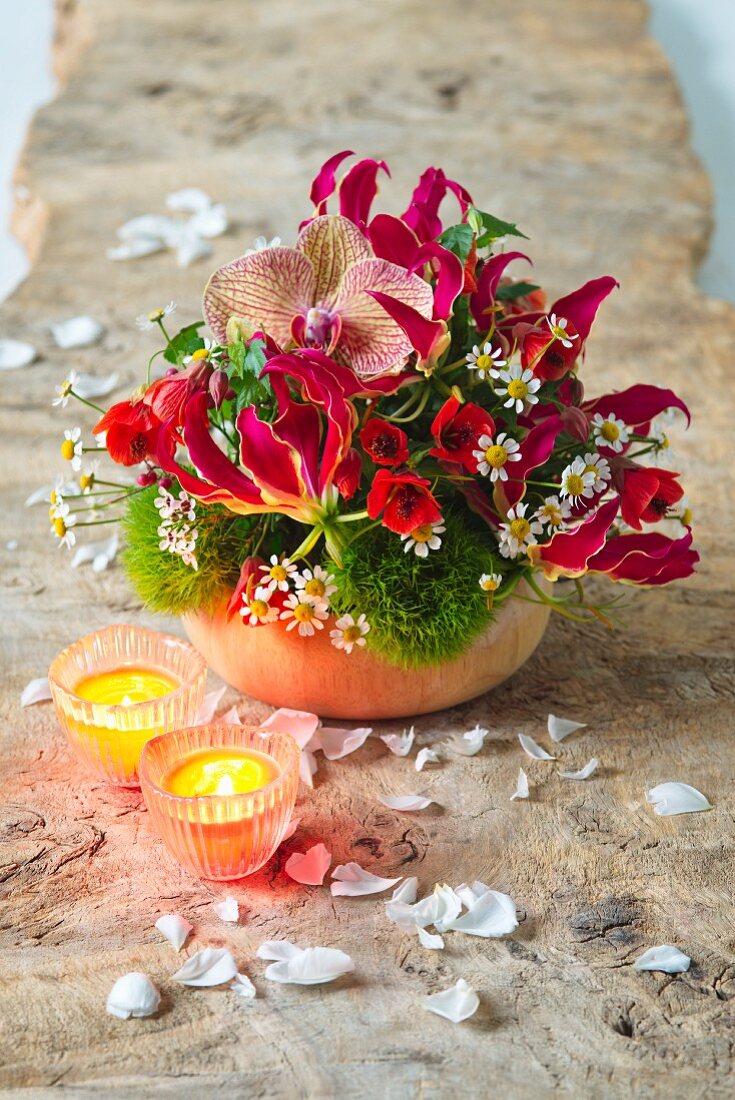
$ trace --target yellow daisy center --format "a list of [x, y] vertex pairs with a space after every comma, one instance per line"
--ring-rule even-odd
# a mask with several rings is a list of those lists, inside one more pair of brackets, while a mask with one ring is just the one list
[[530, 522], [524, 518], [520, 517], [513, 520], [510, 525], [510, 532], [513, 538], [520, 543], [522, 543], [530, 532]]
[[562, 520], [561, 512], [553, 505], [546, 505], [543, 510], [543, 514], [546, 519], [552, 526], [556, 526], [560, 524]]
[[504, 446], [496, 444], [487, 448], [485, 452], [485, 459], [489, 466], [497, 469], [502, 467], [506, 464], [508, 456], [508, 452]]
[[687, 526], [691, 526], [692, 520], [692, 512], [690, 508], [686, 508], [682, 513], [681, 517], [681, 521], [683, 525]]
[[93, 487], [95, 479], [94, 472], [89, 474], [84, 474], [80, 475], [79, 481], [81, 489], [84, 491]]
[[600, 433], [607, 442], [614, 442], [619, 439], [620, 431], [617, 425], [610, 421], [605, 421], [600, 428]]
[[594, 474], [596, 478], [599, 476], [599, 469], [597, 465], [592, 463], [590, 463], [585, 466], [584, 472], [586, 473], [590, 472]]
[[209, 350], [205, 348], [201, 348], [194, 351], [192, 355], [192, 359], [197, 361], [209, 358]]
[[585, 485], [582, 475], [575, 473], [568, 474], [566, 481], [566, 489], [569, 494], [575, 496], [581, 495], [584, 491]]
[[59, 538], [63, 538], [67, 532], [67, 528], [63, 518], [57, 517], [53, 522], [53, 528], [55, 533]]
[[250, 612], [258, 618], [263, 618], [267, 616], [269, 609], [268, 605], [263, 599], [253, 599], [249, 605]]
[[54, 489], [52, 489], [50, 495], [50, 503], [53, 507], [58, 501], [57, 491]]
[[480, 370], [487, 371], [493, 367], [493, 361], [491, 356], [483, 353], [476, 358], [476, 367]]
[[417, 543], [427, 543], [432, 536], [434, 530], [430, 524], [426, 524], [418, 527], [413, 530], [410, 537]]
[[62, 397], [68, 396], [72, 390], [72, 386], [71, 382], [67, 378], [62, 384], [60, 388], [60, 392]]
[[564, 340], [569, 338], [566, 330], [558, 325], [554, 325], [551, 330], [554, 337], [559, 340]]
[[513, 379], [508, 383], [507, 391], [509, 396], [515, 399], [525, 399], [528, 393], [528, 385], [520, 379]]
[[308, 580], [304, 588], [305, 593], [310, 596], [323, 597], [326, 593], [326, 587], [323, 581], [317, 578], [313, 578]]
[[298, 603], [294, 609], [293, 613], [296, 620], [301, 623], [305, 623], [309, 622], [314, 618], [316, 613], [314, 607], [305, 603]]
[[343, 632], [343, 638], [348, 643], [354, 643], [361, 638], [361, 630], [356, 624], [345, 628]]
[[61, 446], [61, 453], [63, 458], [68, 461], [72, 460], [74, 458], [75, 448], [74, 442], [70, 439], [65, 439]]
[[485, 578], [482, 582], [482, 587], [484, 591], [489, 592], [494, 592], [498, 586], [498, 582], [493, 578]]
[[270, 570], [270, 577], [274, 580], [279, 583], [287, 580], [288, 576], [287, 570], [281, 565], [274, 565]]
[[162, 319], [164, 315], [163, 309], [157, 309], [152, 311], [148, 314], [148, 318], [150, 322], [156, 322]]

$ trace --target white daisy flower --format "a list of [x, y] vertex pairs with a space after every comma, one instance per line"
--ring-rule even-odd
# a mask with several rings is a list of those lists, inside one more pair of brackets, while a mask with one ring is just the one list
[[81, 439], [81, 428], [75, 427], [76, 428], [64, 430], [64, 440], [61, 447], [62, 457], [71, 463], [72, 469], [76, 471], [80, 470], [82, 463], [83, 445]]
[[567, 328], [568, 323], [567, 319], [563, 317], [558, 317], [554, 312], [546, 319], [553, 336], [562, 343], [563, 347], [570, 348], [573, 346], [573, 341], [579, 340], [579, 334], [572, 335], [568, 333]]
[[272, 591], [278, 589], [285, 592], [289, 591], [289, 580], [298, 572], [296, 564], [291, 563], [287, 557], [281, 560], [275, 554], [270, 557], [270, 564], [263, 565], [259, 568], [266, 575], [265, 582]]
[[52, 405], [56, 407], [60, 406], [64, 408], [66, 407], [73, 390], [78, 377], [77, 372], [72, 369], [67, 377], [56, 389], [57, 396], [52, 400]]
[[500, 586], [502, 582], [502, 575], [498, 573], [491, 573], [489, 574], [482, 574], [479, 580], [479, 585], [484, 592], [490, 594], [494, 593]]
[[508, 397], [504, 404], [505, 409], [514, 407], [517, 414], [523, 413], [524, 406], [538, 403], [539, 399], [536, 395], [541, 385], [541, 380], [534, 377], [533, 372], [528, 368], [524, 370], [520, 364], [513, 364], [507, 370], [499, 371], [497, 376], [499, 381], [505, 384], [502, 388], [496, 384], [494, 388], [497, 395]]
[[364, 614], [360, 614], [356, 621], [350, 613], [345, 614], [336, 621], [335, 628], [330, 631], [330, 638], [333, 646], [350, 654], [355, 646], [364, 647], [366, 643], [365, 635], [369, 632], [370, 626]]
[[413, 549], [416, 555], [423, 558], [428, 557], [429, 551], [438, 550], [442, 544], [440, 536], [447, 528], [440, 523], [420, 525], [409, 533], [401, 535], [401, 540], [405, 542], [404, 552], [408, 553]]
[[593, 485], [594, 492], [596, 493], [604, 491], [611, 480], [612, 476], [608, 460], [595, 452], [589, 452], [584, 454], [584, 460], [586, 471], [594, 474], [595, 478]]
[[176, 311], [176, 303], [172, 300], [165, 307], [156, 309], [147, 314], [141, 314], [136, 317], [136, 325], [142, 331], [153, 329], [166, 316], [168, 316]]
[[623, 421], [616, 418], [613, 412], [604, 418], [600, 413], [596, 413], [592, 420], [592, 427], [594, 435], [594, 441], [598, 448], [607, 447], [616, 452], [622, 451], [623, 445], [629, 441], [629, 436], [627, 428]]
[[534, 518], [538, 520], [541, 524], [548, 527], [550, 533], [562, 528], [571, 513], [571, 507], [568, 499], [560, 502], [558, 496], [554, 495], [545, 499], [543, 503], [534, 514]]
[[273, 590], [267, 586], [258, 586], [250, 598], [243, 597], [243, 605], [240, 609], [240, 614], [247, 623], [252, 626], [277, 621], [280, 613], [277, 608], [271, 606], [269, 601], [273, 595]]
[[264, 235], [260, 235], [253, 241], [254, 247], [245, 250], [245, 255], [250, 255], [268, 248], [273, 248], [281, 246], [281, 238], [278, 236], [273, 237], [269, 242]]
[[542, 533], [542, 524], [532, 518], [528, 520], [525, 515], [528, 505], [523, 503], [519, 503], [508, 511], [506, 518], [508, 522], [500, 524], [499, 532], [500, 544], [499, 548], [502, 556], [508, 558], [514, 558], [518, 556], [530, 546], [537, 543], [537, 535]]
[[563, 471], [561, 476], [560, 497], [567, 497], [571, 503], [576, 503], [582, 498], [592, 498], [594, 494], [594, 486], [596, 479], [596, 475], [593, 471], [588, 469], [583, 458], [578, 456]]
[[207, 338], [202, 338], [205, 347], [199, 348], [189, 355], [184, 356], [181, 364], [185, 367], [192, 363], [204, 360], [214, 362], [218, 361], [221, 357], [223, 353], [221, 348], [213, 341]]
[[51, 532], [59, 541], [59, 546], [70, 548], [74, 546], [76, 541], [76, 534], [72, 529], [77, 521], [76, 515], [70, 512], [69, 504], [59, 502], [52, 504], [51, 515]]
[[486, 342], [481, 351], [479, 345], [474, 345], [472, 351], [465, 356], [468, 364], [468, 369], [476, 370], [479, 378], [483, 380], [488, 376], [497, 377], [497, 368], [507, 366], [507, 361], [502, 358], [503, 353], [501, 348], [492, 349], [492, 343]]
[[317, 602], [313, 597], [308, 596], [302, 591], [291, 593], [284, 602], [284, 608], [279, 615], [281, 619], [293, 619], [287, 626], [287, 631], [298, 627], [298, 633], [302, 636], [313, 636], [317, 630], [323, 629], [323, 623], [328, 617], [328, 606], [325, 600]]
[[303, 593], [311, 599], [319, 602], [323, 600], [327, 601], [336, 590], [334, 582], [334, 576], [330, 574], [321, 566], [317, 565], [313, 570], [306, 568], [300, 573], [296, 573], [294, 577], [295, 588]]
[[48, 497], [49, 507], [49, 516], [52, 521], [55, 517], [58, 509], [62, 508], [64, 504], [65, 483], [63, 478], [59, 476]]
[[473, 451], [473, 455], [477, 462], [477, 472], [484, 476], [489, 475], [491, 482], [508, 480], [508, 473], [505, 467], [508, 462], [515, 462], [521, 459], [519, 443], [506, 435], [503, 431], [494, 439], [486, 434], [481, 435], [478, 440], [479, 450]]

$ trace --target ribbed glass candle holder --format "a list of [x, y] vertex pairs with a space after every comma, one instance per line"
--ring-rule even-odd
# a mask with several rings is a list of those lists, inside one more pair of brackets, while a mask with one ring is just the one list
[[[60, 653], [50, 665], [49, 681], [58, 718], [76, 755], [97, 775], [112, 783], [123, 786], [138, 786], [138, 763], [143, 745], [149, 740], [167, 731], [189, 726], [195, 721], [204, 697], [207, 671], [205, 662], [192, 646], [179, 638], [120, 623], [84, 637]], [[146, 701], [115, 704], [91, 701], [77, 694], [82, 682], [95, 675], [127, 669], [147, 671], [167, 677], [177, 685], [170, 693]]]
[[[233, 880], [252, 874], [263, 866], [275, 852], [290, 820], [298, 787], [299, 747], [288, 733], [223, 723], [212, 723], [155, 737], [145, 745], [140, 762], [140, 783], [152, 825], [172, 855], [200, 877], [222, 881]], [[212, 750], [252, 751], [269, 756], [277, 767], [276, 777], [265, 786], [247, 793], [198, 795], [189, 797], [171, 793], [165, 786], [165, 777], [194, 754]]]

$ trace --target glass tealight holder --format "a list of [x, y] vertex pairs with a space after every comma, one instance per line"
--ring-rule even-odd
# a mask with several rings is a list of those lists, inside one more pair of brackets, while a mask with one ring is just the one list
[[[151, 824], [173, 856], [199, 877], [222, 881], [234, 880], [253, 874], [269, 860], [279, 845], [292, 815], [299, 779], [299, 747], [290, 734], [221, 722], [180, 730], [154, 738], [145, 745], [140, 762], [140, 781]], [[170, 777], [191, 761], [249, 753], [258, 758], [268, 758], [268, 774], [274, 777], [263, 786], [243, 793], [182, 794], [172, 792]]]
[[[195, 722], [204, 698], [207, 668], [202, 656], [189, 644], [176, 637], [129, 625], [121, 624], [108, 627], [84, 637], [60, 653], [50, 665], [49, 682], [58, 719], [77, 757], [96, 775], [113, 784], [124, 786], [138, 786], [138, 764], [144, 743], [164, 732], [188, 726]], [[93, 701], [88, 685], [100, 684], [100, 699], [117, 696], [109, 688], [110, 681], [125, 684], [127, 676], [135, 683], [136, 693], [130, 698], [123, 694], [123, 702]], [[147, 681], [151, 684], [151, 698], [145, 698]]]

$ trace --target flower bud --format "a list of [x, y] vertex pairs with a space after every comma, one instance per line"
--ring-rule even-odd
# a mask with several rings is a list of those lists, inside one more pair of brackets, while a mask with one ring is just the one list
[[154, 470], [148, 470], [136, 476], [136, 480], [137, 484], [142, 487], [147, 487], [157, 482], [157, 476]]
[[221, 370], [215, 370], [210, 377], [208, 386], [210, 394], [214, 402], [214, 406], [219, 409], [223, 402], [227, 397], [230, 390], [229, 380], [225, 372]]
[[571, 404], [575, 406], [581, 406], [584, 396], [584, 386], [581, 380], [575, 375], [571, 375], [569, 379], [569, 393]]
[[333, 477], [333, 483], [343, 499], [348, 500], [355, 494], [360, 482], [362, 471], [362, 463], [360, 455], [355, 448], [350, 448], [338, 466]]
[[236, 343], [240, 341], [246, 342], [250, 340], [253, 334], [253, 330], [243, 318], [234, 315], [229, 318], [226, 327], [226, 339], [228, 343]]
[[574, 438], [586, 443], [589, 436], [589, 423], [585, 414], [579, 407], [565, 407], [560, 413], [564, 432]]
[[173, 483], [173, 478], [166, 476], [159, 479], [159, 487], [164, 490], [170, 489]]

